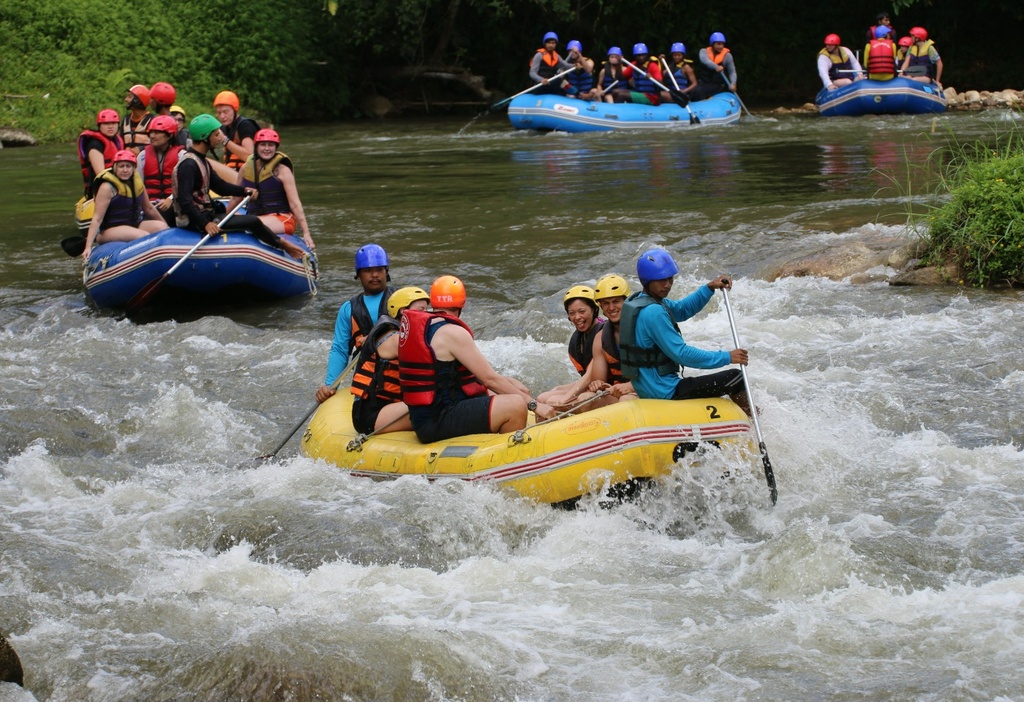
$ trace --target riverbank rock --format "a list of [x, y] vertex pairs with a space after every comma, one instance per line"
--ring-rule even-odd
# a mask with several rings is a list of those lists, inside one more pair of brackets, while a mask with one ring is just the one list
[[[958, 285], [958, 271], [955, 264], [936, 267], [922, 267], [920, 263], [927, 251], [926, 241], [918, 238], [909, 241], [904, 237], [883, 237], [866, 236], [853, 239], [847, 238], [837, 243], [798, 257], [769, 265], [762, 273], [768, 281], [788, 277], [816, 276], [836, 280], [848, 280], [855, 285], [885, 281], [892, 285]], [[892, 275], [892, 268], [898, 272]]]
[[38, 142], [30, 133], [24, 130], [12, 127], [4, 126], [0, 126], [0, 146], [5, 147], [36, 146]]
[[14, 650], [10, 645], [3, 634], [0, 634], [0, 681], [13, 683], [23, 686], [23, 671], [20, 660]]

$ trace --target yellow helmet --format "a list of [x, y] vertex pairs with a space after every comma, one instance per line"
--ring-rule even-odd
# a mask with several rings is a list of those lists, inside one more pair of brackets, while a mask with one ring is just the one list
[[567, 308], [570, 301], [577, 298], [582, 299], [590, 303], [594, 303], [594, 290], [588, 286], [584, 285], [577, 285], [570, 288], [565, 294], [563, 298], [563, 307]]
[[388, 314], [392, 317], [397, 318], [401, 310], [406, 308], [414, 302], [418, 300], [430, 301], [430, 295], [419, 287], [410, 286], [398, 289], [389, 297], [387, 305]]
[[597, 281], [594, 290], [594, 300], [599, 301], [605, 299], [617, 297], [628, 297], [631, 291], [628, 282], [620, 276], [612, 274], [603, 277]]

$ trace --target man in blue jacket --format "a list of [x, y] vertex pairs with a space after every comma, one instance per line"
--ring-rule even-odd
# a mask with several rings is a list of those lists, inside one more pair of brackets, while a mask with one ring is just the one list
[[700, 376], [681, 377], [680, 367], [711, 369], [733, 364], [747, 365], [749, 355], [745, 349], [736, 349], [730, 352], [704, 350], [686, 344], [677, 324], [697, 314], [712, 298], [716, 289], [731, 289], [731, 280], [723, 275], [711, 281], [681, 300], [667, 300], [678, 268], [668, 252], [661, 249], [653, 249], [644, 253], [637, 262], [637, 273], [644, 290], [630, 297], [624, 306], [620, 323], [620, 350], [623, 375], [632, 379], [633, 387], [641, 398], [674, 399], [680, 400], [728, 395], [749, 414], [750, 410], [740, 369], [732, 369]]

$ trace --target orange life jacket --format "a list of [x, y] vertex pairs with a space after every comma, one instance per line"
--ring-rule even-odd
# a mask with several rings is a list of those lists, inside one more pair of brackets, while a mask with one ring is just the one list
[[381, 317], [367, 336], [360, 351], [350, 390], [352, 394], [364, 401], [371, 400], [383, 405], [401, 401], [402, 397], [399, 376], [399, 365], [397, 359], [381, 359], [376, 348], [387, 334], [397, 332], [399, 327], [398, 321], [385, 315]]

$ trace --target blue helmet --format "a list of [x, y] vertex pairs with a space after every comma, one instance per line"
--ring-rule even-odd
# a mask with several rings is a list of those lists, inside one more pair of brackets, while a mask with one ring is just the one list
[[612, 46], [607, 53], [608, 56], [616, 55], [622, 58], [623, 54], [621, 48], [617, 46]]
[[640, 55], [645, 55], [650, 53], [646, 44], [642, 42], [637, 42], [639, 43], [634, 44], [632, 52], [633, 56]]
[[671, 45], [670, 53], [681, 53], [686, 54], [686, 49], [685, 45], [681, 42], [676, 42]]
[[881, 39], [887, 36], [891, 31], [890, 27], [883, 25], [877, 25], [874, 31], [874, 37], [877, 39]]
[[709, 44], [714, 44], [712, 43], [719, 42], [726, 43], [726, 39], [724, 34], [720, 32], [715, 32], [710, 35]]
[[583, 51], [581, 43], [577, 40], [572, 40], [568, 42], [566, 49], [569, 51], [575, 50], [580, 53]]
[[558, 37], [556, 33], [549, 31], [544, 35], [543, 39], [543, 43], [545, 43], [549, 40], [553, 40], [558, 41]]
[[678, 267], [668, 252], [663, 249], [652, 249], [641, 255], [637, 262], [637, 274], [641, 284], [645, 286], [650, 282], [669, 278], [678, 273]]
[[387, 253], [381, 246], [374, 244], [368, 244], [358, 249], [355, 255], [355, 273], [357, 278], [360, 270], [366, 268], [381, 267], [389, 268], [389, 259]]

